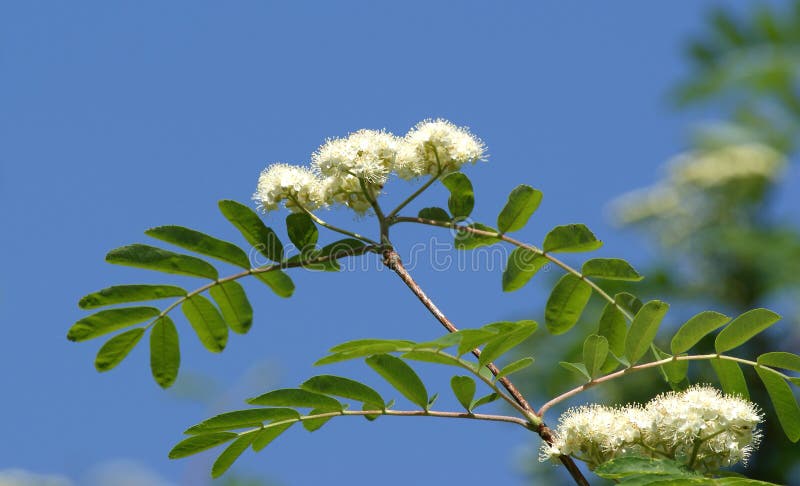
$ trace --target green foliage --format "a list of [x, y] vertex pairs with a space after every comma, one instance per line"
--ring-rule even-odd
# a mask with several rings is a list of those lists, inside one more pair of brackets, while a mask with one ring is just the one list
[[419, 211], [418, 217], [425, 219], [447, 223], [452, 219], [446, 210], [438, 207], [427, 207]]
[[219, 276], [215, 268], [203, 260], [186, 255], [180, 254], [143, 244], [134, 244], [111, 250], [106, 256], [106, 262], [114, 264], [130, 266], [174, 274], [179, 274], [216, 280]]
[[742, 314], [736, 318], [721, 331], [717, 336], [715, 343], [715, 348], [718, 353], [722, 353], [735, 348], [743, 344], [756, 335], [778, 321], [781, 317], [777, 314], [767, 309], [753, 309]]
[[712, 359], [710, 362], [716, 374], [725, 393], [730, 394], [738, 395], [749, 400], [750, 396], [744, 375], [739, 364], [730, 360]]
[[509, 194], [508, 201], [498, 216], [497, 221], [497, 225], [499, 232], [504, 233], [517, 231], [523, 228], [530, 217], [540, 205], [542, 198], [541, 192], [527, 185], [519, 185]]
[[583, 252], [596, 250], [602, 246], [602, 242], [596, 239], [595, 235], [583, 224], [572, 224], [563, 226], [557, 226], [546, 235], [543, 246], [544, 252]]
[[120, 334], [107, 341], [99, 350], [95, 361], [95, 367], [98, 371], [103, 372], [112, 369], [116, 366], [125, 358], [141, 339], [145, 332], [144, 328], [136, 328]]
[[690, 319], [682, 325], [671, 341], [671, 349], [673, 353], [679, 354], [687, 351], [699, 342], [703, 337], [726, 324], [731, 318], [714, 311], [703, 311]]
[[368, 386], [356, 381], [342, 377], [330, 375], [322, 375], [311, 378], [302, 384], [300, 388], [321, 394], [333, 395], [358, 401], [373, 409], [383, 409], [385, 406], [385, 402], [378, 392]]
[[640, 360], [649, 349], [656, 335], [660, 325], [669, 308], [669, 304], [655, 300], [647, 303], [641, 308], [634, 318], [632, 322], [625, 341], [625, 355], [629, 361], [633, 364]]
[[282, 389], [271, 391], [256, 397], [247, 400], [247, 403], [254, 405], [284, 407], [295, 407], [310, 408], [329, 411], [341, 411], [343, 408], [341, 403], [334, 399], [326, 395], [298, 388], [299, 389]]
[[389, 354], [377, 354], [367, 358], [366, 363], [411, 402], [427, 410], [429, 400], [427, 391], [422, 381], [413, 369], [402, 360]]
[[283, 260], [284, 251], [283, 246], [279, 239], [273, 230], [267, 227], [256, 213], [248, 207], [235, 201], [227, 200], [221, 200], [219, 204], [220, 211], [241, 233], [248, 243], [258, 250], [261, 254], [272, 261], [279, 262]]
[[502, 278], [502, 289], [507, 292], [517, 290], [523, 287], [548, 261], [545, 257], [532, 251], [527, 248], [515, 248], [509, 256]]
[[525, 357], [512, 362], [500, 369], [497, 375], [497, 379], [498, 379], [523, 370], [528, 367], [533, 365], [535, 361], [533, 357]]
[[253, 310], [247, 298], [244, 288], [237, 281], [227, 281], [210, 288], [209, 292], [214, 301], [220, 309], [223, 319], [228, 325], [232, 331], [242, 334], [248, 333], [253, 321]]
[[570, 273], [561, 277], [552, 291], [546, 304], [545, 313], [545, 320], [548, 331], [552, 334], [562, 334], [570, 330], [578, 321], [591, 296], [592, 289], [585, 281]]
[[508, 326], [496, 335], [486, 342], [479, 359], [479, 366], [484, 366], [500, 357], [508, 351], [521, 343], [536, 331], [538, 325], [535, 321], [525, 320], [524, 321], [510, 322]]
[[159, 315], [160, 311], [156, 308], [150, 307], [127, 307], [115, 309], [104, 310], [83, 318], [76, 322], [68, 331], [67, 338], [71, 341], [77, 342], [95, 338], [115, 331], [131, 325], [140, 323]]
[[286, 221], [287, 232], [290, 240], [301, 253], [305, 253], [315, 248], [318, 240], [319, 232], [313, 220], [308, 214], [302, 213], [292, 213], [287, 216]]
[[[466, 231], [458, 231], [455, 236], [455, 248], [462, 250], [469, 250], [485, 246], [493, 245], [499, 241], [498, 237], [488, 235], [478, 234]], [[467, 227], [495, 234], [497, 231], [491, 227], [478, 223], [472, 223]]]
[[590, 377], [594, 378], [599, 375], [606, 361], [609, 349], [609, 344], [607, 339], [601, 335], [592, 334], [587, 337], [583, 345], [583, 362]]
[[152, 375], [156, 382], [163, 388], [168, 388], [173, 384], [177, 377], [180, 365], [180, 360], [179, 337], [175, 325], [169, 316], [163, 316], [156, 320], [151, 332], [150, 339], [150, 362]]
[[468, 177], [461, 172], [455, 172], [443, 178], [442, 183], [450, 192], [450, 196], [448, 200], [448, 207], [452, 216], [456, 219], [464, 219], [470, 215], [474, 207], [475, 200], [473, 187]]
[[194, 330], [204, 347], [211, 352], [220, 352], [226, 347], [228, 336], [228, 329], [220, 313], [209, 300], [200, 295], [195, 295], [184, 301], [181, 307], [182, 311]]
[[581, 273], [587, 277], [594, 277], [611, 280], [634, 281], [641, 281], [644, 277], [637, 272], [627, 261], [615, 258], [596, 258], [586, 261], [583, 265]]
[[757, 364], [774, 368], [779, 368], [793, 371], [800, 372], [800, 356], [792, 353], [784, 352], [769, 352], [759, 356], [757, 359]]
[[96, 292], [87, 295], [80, 299], [78, 306], [82, 309], [90, 309], [117, 304], [125, 303], [129, 303], [185, 296], [187, 292], [183, 289], [179, 287], [171, 285], [119, 285], [106, 288]]
[[191, 436], [178, 443], [169, 453], [169, 459], [176, 459], [190, 456], [217, 446], [236, 438], [238, 434], [230, 432], [217, 432]]
[[152, 228], [145, 231], [148, 236], [164, 241], [194, 252], [213, 257], [234, 265], [245, 268], [250, 268], [249, 259], [243, 250], [233, 244], [185, 227], [169, 225]]
[[474, 398], [476, 390], [476, 383], [470, 376], [453, 376], [451, 379], [451, 387], [455, 396], [461, 405], [469, 412], [471, 411], [472, 402]]
[[784, 378], [768, 368], [756, 365], [755, 369], [766, 389], [779, 420], [780, 424], [789, 440], [793, 442], [800, 440], [800, 408], [790, 387]]

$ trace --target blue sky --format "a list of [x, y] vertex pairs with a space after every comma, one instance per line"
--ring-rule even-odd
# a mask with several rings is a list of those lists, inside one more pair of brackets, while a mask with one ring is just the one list
[[[438, 326], [389, 272], [293, 273], [298, 291], [290, 300], [279, 299], [257, 284], [248, 285], [257, 318], [249, 336], [236, 336], [222, 355], [206, 354], [180, 318], [184, 376], [206, 376], [217, 385], [204, 405], [160, 390], [150, 379], [145, 345], [112, 372], [98, 375], [92, 364], [101, 342], [70, 344], [64, 336], [70, 324], [84, 315], [75, 305], [80, 296], [111, 284], [165, 281], [160, 276], [103, 263], [108, 249], [146, 239], [142, 230], [160, 224], [181, 224], [241, 243], [238, 233], [217, 213], [217, 199], [250, 200], [260, 170], [272, 161], [304, 163], [323, 139], [360, 128], [384, 128], [401, 134], [422, 118], [443, 117], [471, 127], [489, 145], [490, 161], [467, 170], [478, 192], [475, 219], [491, 222], [511, 189], [524, 181], [544, 191], [544, 204], [520, 237], [536, 242], [553, 225], [584, 221], [606, 242], [603, 254], [647, 260], [645, 243], [612, 227], [603, 208], [613, 197], [656, 180], [659, 164], [685, 147], [687, 128], [710, 113], [675, 113], [665, 95], [686, 70], [680, 43], [702, 27], [702, 13], [719, 2], [636, 2], [612, 2], [210, 2], [9, 2], [0, 7], [0, 90], [2, 234], [0, 321], [4, 329], [0, 466], [63, 475], [78, 484], [90, 484], [99, 467], [121, 460], [135, 463], [174, 484], [203, 484], [214, 455], [170, 462], [165, 455], [186, 427], [216, 412], [240, 406], [243, 399], [270, 386], [294, 386], [317, 371], [309, 365], [335, 343], [363, 336], [427, 339], [440, 333]], [[383, 418], [376, 423], [335, 421], [313, 435], [294, 429], [259, 455], [245, 454], [235, 471], [292, 485], [320, 484], [338, 477], [350, 484], [451, 484], [523, 484], [518, 467], [528, 435], [506, 425]], [[546, 294], [528, 290], [503, 295], [498, 272], [436, 272], [420, 267], [416, 276], [457, 324], [468, 328], [522, 313], [538, 319]], [[402, 249], [431, 232], [397, 227], [395, 243]], [[374, 233], [371, 222], [334, 210], [329, 219]], [[380, 383], [363, 366], [330, 369]], [[387, 186], [387, 199], [397, 199], [412, 186], [396, 181]], [[432, 388], [447, 394], [447, 382], [435, 373]], [[426, 205], [445, 203], [440, 189], [431, 193]], [[267, 223], [282, 228], [284, 213], [266, 216]], [[781, 203], [796, 208], [797, 195]]]

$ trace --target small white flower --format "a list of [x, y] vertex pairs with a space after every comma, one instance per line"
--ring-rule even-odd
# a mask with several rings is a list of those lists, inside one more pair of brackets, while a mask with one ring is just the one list
[[464, 127], [459, 127], [448, 121], [441, 119], [421, 121], [405, 135], [404, 143], [399, 148], [394, 168], [399, 177], [406, 179], [411, 179], [425, 175], [434, 175], [458, 170], [465, 163], [474, 163], [485, 158], [485, 146], [481, 140], [472, 134]]
[[682, 392], [671, 392], [657, 396], [643, 407], [629, 406], [618, 408], [591, 405], [570, 409], [561, 417], [554, 433], [555, 441], [552, 445], [544, 445], [541, 450], [541, 460], [556, 459], [561, 454], [568, 454], [586, 462], [591, 469], [613, 458], [628, 455], [641, 455], [653, 457], [669, 457], [701, 472], [713, 472], [720, 468], [746, 461], [751, 452], [759, 445], [760, 433], [756, 428], [763, 418], [755, 405], [739, 397], [722, 395], [718, 390], [707, 386], [694, 386]]
[[734, 181], [751, 180], [772, 180], [778, 177], [786, 162], [782, 155], [769, 147], [764, 145], [751, 143], [727, 146], [713, 150], [693, 152], [678, 156], [669, 163], [669, 169], [671, 178], [676, 185], [691, 185], [703, 188], [711, 188], [723, 185]]
[[292, 211], [297, 212], [302, 211], [298, 204], [309, 210], [314, 210], [328, 203], [322, 182], [310, 169], [281, 163], [276, 163], [266, 168], [261, 174], [258, 181], [257, 190], [253, 197], [263, 211], [269, 211], [277, 209], [280, 203], [284, 201], [285, 206]]

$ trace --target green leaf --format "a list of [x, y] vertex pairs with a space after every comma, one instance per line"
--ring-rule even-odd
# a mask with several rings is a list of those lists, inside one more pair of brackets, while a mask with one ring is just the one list
[[174, 324], [171, 318], [165, 315], [158, 319], [155, 323], [150, 334], [150, 362], [152, 375], [157, 383], [163, 388], [168, 388], [173, 384], [178, 374], [180, 363], [179, 337]]
[[229, 431], [235, 429], [259, 427], [266, 421], [284, 420], [290, 418], [300, 418], [299, 412], [290, 408], [254, 408], [228, 412], [207, 419], [187, 429], [184, 433], [194, 435], [222, 431]]
[[253, 319], [253, 311], [243, 288], [238, 282], [231, 280], [214, 286], [209, 289], [209, 293], [219, 307], [224, 320], [233, 331], [242, 334], [247, 333], [252, 325]]
[[424, 362], [448, 365], [453, 366], [462, 366], [461, 363], [457, 357], [441, 351], [425, 349], [414, 349], [416, 350], [409, 351], [401, 355], [401, 358], [406, 359]]
[[718, 378], [722, 388], [726, 394], [737, 395], [749, 400], [750, 396], [745, 378], [740, 366], [737, 362], [717, 358], [709, 360]]
[[467, 176], [459, 172], [455, 172], [443, 178], [442, 183], [450, 192], [450, 196], [448, 200], [448, 205], [450, 212], [455, 219], [468, 217], [471, 213], [474, 206], [474, 193], [472, 185]]
[[571, 225], [557, 226], [546, 235], [543, 246], [544, 252], [579, 252], [596, 250], [602, 246], [602, 242], [596, 239], [595, 235], [583, 224], [569, 224]]
[[[325, 416], [323, 417], [307, 419], [302, 421], [302, 426], [311, 433], [319, 429], [323, 426], [334, 417], [332, 416]], [[309, 416], [320, 415], [330, 413], [329, 411], [314, 409], [309, 412]]]
[[209, 300], [199, 294], [193, 296], [185, 301], [181, 306], [182, 311], [193, 328], [204, 347], [212, 352], [220, 352], [226, 347], [228, 336], [228, 328], [219, 312]]
[[716, 337], [715, 346], [717, 353], [722, 353], [737, 347], [743, 344], [747, 341], [779, 320], [782, 317], [768, 309], [758, 308], [746, 312], [737, 317], [720, 332]]
[[502, 287], [504, 291], [508, 292], [520, 289], [549, 261], [546, 258], [539, 254], [533, 252], [526, 248], [518, 247], [513, 250], [509, 256], [506, 267], [504, 270], [502, 280]]
[[498, 379], [511, 374], [522, 370], [530, 366], [534, 363], [534, 358], [530, 357], [524, 357], [509, 364], [505, 366], [501, 369], [496, 377]]
[[102, 372], [110, 370], [119, 364], [130, 352], [136, 345], [144, 334], [145, 328], [136, 328], [120, 334], [112, 338], [101, 347], [96, 357], [95, 364], [97, 371]]
[[250, 268], [250, 261], [246, 253], [237, 246], [229, 242], [221, 240], [200, 232], [180, 226], [169, 225], [152, 228], [145, 231], [148, 236], [167, 242], [198, 253], [213, 257], [231, 264], [244, 268]]
[[558, 364], [565, 369], [579, 374], [586, 378], [590, 382], [592, 378], [588, 371], [586, 367], [583, 363], [574, 363], [562, 361]]
[[609, 344], [606, 338], [597, 334], [593, 334], [588, 336], [583, 345], [583, 361], [589, 375], [593, 378], [599, 375], [606, 360], [609, 349]]
[[419, 211], [418, 216], [420, 218], [436, 221], [445, 222], [450, 222], [452, 218], [450, 216], [447, 211], [441, 208], [437, 207], [427, 207]]
[[354, 400], [370, 405], [374, 408], [383, 409], [385, 402], [379, 393], [370, 387], [359, 382], [347, 378], [331, 375], [320, 375], [311, 378], [299, 386], [303, 389], [321, 394], [337, 396]]
[[66, 337], [71, 341], [80, 342], [107, 334], [115, 331], [147, 320], [155, 317], [160, 314], [160, 310], [153, 307], [126, 307], [101, 311], [83, 318], [76, 322], [69, 330]]
[[316, 248], [319, 234], [317, 227], [311, 217], [305, 213], [292, 213], [287, 216], [286, 220], [287, 232], [290, 240], [301, 253], [305, 253]]
[[561, 277], [555, 286], [546, 303], [545, 318], [547, 329], [552, 334], [562, 334], [568, 331], [576, 324], [589, 300], [592, 292], [591, 288], [586, 282], [571, 274], [567, 274]]
[[286, 423], [274, 425], [269, 425], [257, 432], [252, 444], [252, 447], [255, 452], [258, 452], [264, 448], [284, 432], [298, 422], [294, 421]]
[[213, 478], [218, 478], [226, 472], [236, 460], [240, 457], [242, 453], [250, 447], [256, 437], [257, 431], [253, 431], [242, 434], [227, 447], [218, 457], [213, 464], [211, 474]]
[[[665, 379], [669, 384], [674, 385], [683, 382], [687, 375], [689, 362], [686, 360], [673, 360], [659, 366]], [[673, 356], [654, 345], [653, 344], [653, 349], [658, 360], [662, 360], [668, 358], [673, 358]]]
[[141, 284], [139, 285], [122, 285], [109, 287], [87, 295], [82, 298], [79, 302], [79, 307], [83, 309], [91, 309], [115, 304], [145, 301], [163, 299], [173, 297], [181, 297], [186, 295], [186, 291], [180, 287], [169, 285], [149, 285]]
[[331, 397], [318, 393], [302, 389], [277, 389], [247, 400], [248, 404], [263, 406], [290, 407], [299, 407], [316, 409], [328, 411], [339, 411], [343, 410], [342, 404], [337, 400]]
[[529, 320], [515, 322], [513, 328], [501, 333], [489, 340], [484, 347], [479, 358], [479, 366], [484, 366], [492, 362], [516, 346], [520, 344], [536, 331], [538, 325], [535, 321]]
[[687, 351], [699, 342], [703, 337], [729, 322], [730, 318], [720, 313], [712, 311], [704, 311], [690, 318], [676, 333], [671, 342], [671, 349], [674, 354], [682, 353]]
[[619, 479], [634, 475], [663, 475], [668, 474], [694, 476], [693, 474], [682, 467], [680, 463], [670, 460], [662, 460], [636, 456], [623, 457], [616, 458], [601, 464], [593, 472], [604, 479]]
[[523, 228], [531, 216], [539, 206], [543, 197], [541, 192], [527, 185], [519, 185], [510, 193], [506, 204], [498, 216], [497, 221], [498, 228], [501, 233], [505, 233], [519, 230]]
[[[469, 250], [494, 244], [501, 240], [496, 236], [490, 236], [481, 234], [477, 234], [464, 230], [458, 230], [455, 235], [455, 247], [460, 250]], [[480, 223], [473, 223], [468, 225], [468, 227], [483, 231], [489, 232], [494, 234], [497, 233], [495, 229]]]
[[800, 372], [800, 356], [787, 352], [769, 352], [759, 356], [757, 359], [758, 365], [766, 366]]
[[349, 255], [355, 255], [357, 251], [362, 249], [368, 244], [362, 241], [352, 238], [345, 238], [329, 244], [321, 248], [318, 255], [320, 257], [324, 257], [341, 253]]
[[616, 304], [617, 304], [629, 312], [633, 315], [639, 312], [643, 304], [637, 297], [627, 292], [622, 292], [615, 295], [614, 299]]
[[238, 434], [230, 432], [218, 432], [192, 436], [178, 443], [169, 453], [169, 459], [176, 459], [190, 456], [203, 451], [217, 446], [238, 437]]
[[491, 393], [473, 401], [467, 409], [471, 412], [481, 406], [495, 401], [501, 397], [498, 393]]
[[[606, 338], [609, 351], [617, 356], [623, 356], [625, 352], [625, 342], [628, 330], [625, 317], [615, 304], [607, 303], [599, 320], [598, 334]], [[609, 371], [610, 365], [602, 367], [605, 372]], [[616, 363], [613, 367], [616, 368]]]
[[776, 412], [781, 426], [789, 440], [793, 442], [800, 440], [800, 407], [795, 399], [791, 389], [784, 379], [769, 369], [757, 365], [755, 369], [766, 388], [771, 401]]
[[219, 207], [221, 212], [241, 233], [246, 240], [263, 255], [270, 260], [277, 262], [282, 261], [284, 253], [283, 246], [279, 239], [273, 230], [265, 226], [258, 214], [243, 204], [230, 200], [220, 200]]
[[612, 280], [631, 281], [639, 281], [644, 278], [625, 260], [613, 258], [595, 258], [585, 262], [582, 267], [582, 274], [588, 277], [594, 277]]
[[451, 379], [451, 387], [459, 403], [469, 412], [472, 412], [470, 407], [476, 391], [476, 383], [470, 376], [453, 376]]
[[330, 351], [334, 353], [347, 352], [356, 352], [368, 348], [372, 349], [373, 346], [378, 345], [386, 346], [386, 350], [381, 352], [398, 351], [412, 348], [415, 344], [413, 341], [406, 340], [386, 339], [377, 339], [370, 338], [366, 339], [359, 339], [342, 343], [331, 348]]
[[287, 298], [291, 296], [295, 289], [294, 283], [286, 273], [279, 269], [275, 269], [267, 272], [258, 272], [253, 274], [256, 278], [270, 287], [274, 293], [280, 297]]
[[406, 364], [403, 360], [388, 354], [377, 354], [366, 359], [366, 363], [402, 394], [413, 403], [426, 410], [428, 402], [428, 393], [422, 381], [412, 368]]
[[498, 331], [484, 328], [485, 329], [467, 329], [459, 331], [458, 334], [460, 335], [461, 341], [457, 349], [457, 355], [460, 356], [484, 344], [494, 337]]
[[654, 300], [645, 304], [635, 316], [627, 335], [625, 345], [625, 355], [633, 365], [640, 359], [641, 359], [650, 347], [656, 335], [661, 322], [669, 309], [669, 305], [661, 301]]
[[143, 244], [134, 244], [111, 250], [106, 256], [107, 263], [136, 267], [168, 273], [200, 277], [216, 280], [219, 276], [217, 270], [207, 262], [195, 257], [180, 254]]

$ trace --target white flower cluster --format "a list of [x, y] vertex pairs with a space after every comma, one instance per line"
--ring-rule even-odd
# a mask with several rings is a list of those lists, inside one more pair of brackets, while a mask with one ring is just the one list
[[673, 459], [697, 471], [710, 472], [745, 461], [760, 441], [760, 431], [755, 428], [764, 418], [754, 404], [739, 397], [722, 395], [718, 390], [708, 386], [694, 386], [682, 392], [671, 392], [657, 396], [644, 406], [608, 407], [594, 404], [570, 409], [560, 418], [553, 445], [542, 444], [541, 460], [557, 459], [559, 455], [569, 455], [586, 462], [591, 469], [616, 457], [631, 455]]
[[428, 175], [436, 177], [457, 170], [466, 163], [474, 163], [485, 158], [485, 145], [464, 127], [459, 127], [446, 120], [439, 119], [420, 122], [403, 138], [384, 131], [362, 129], [344, 138], [329, 139], [312, 154], [311, 169], [278, 164], [274, 164], [262, 172], [254, 198], [264, 211], [275, 210], [282, 201], [292, 211], [310, 210], [333, 204], [343, 204], [359, 213], [365, 213], [371, 206], [371, 201], [380, 194], [392, 172], [406, 180]]

